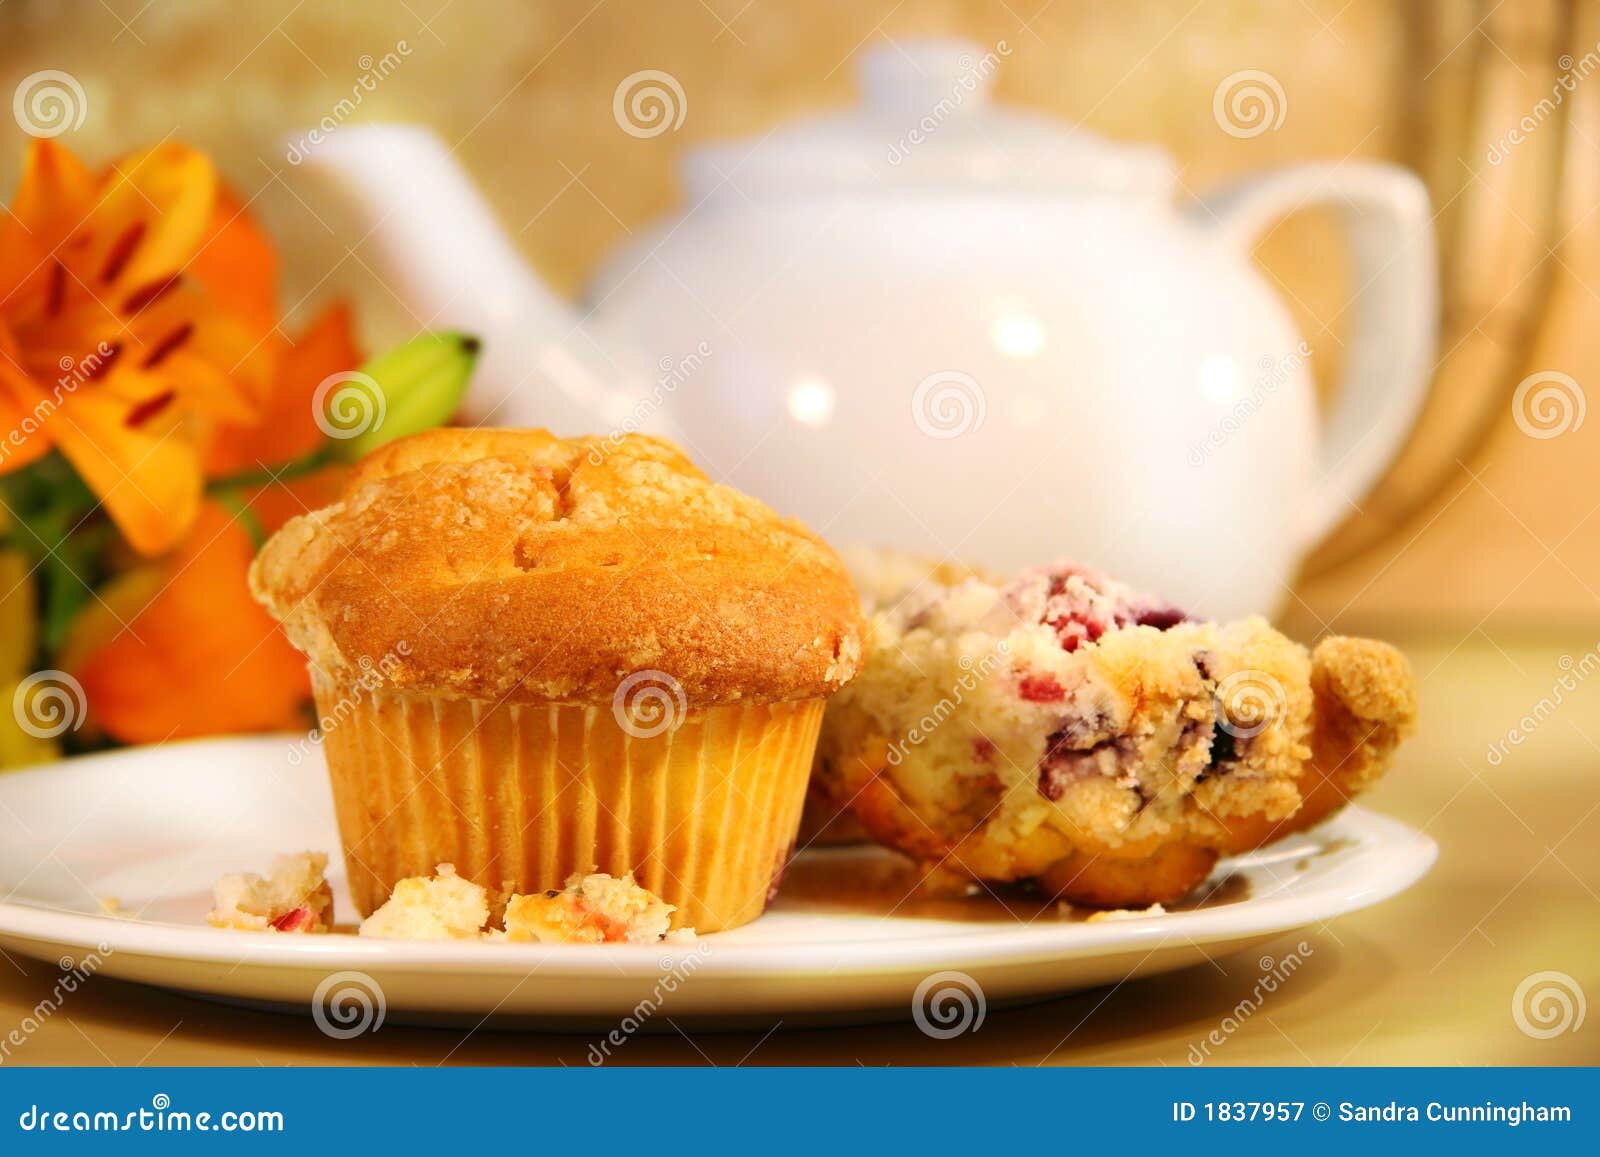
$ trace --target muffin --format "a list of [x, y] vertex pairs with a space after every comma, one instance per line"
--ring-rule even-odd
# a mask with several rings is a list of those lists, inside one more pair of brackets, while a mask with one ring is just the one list
[[821, 739], [814, 790], [855, 816], [873, 838], [923, 861], [983, 881], [1037, 880], [1054, 895], [1083, 906], [1126, 908], [1179, 900], [1204, 880], [1220, 856], [1249, 849], [1321, 820], [1378, 777], [1415, 719], [1414, 684], [1403, 655], [1381, 642], [1330, 636], [1309, 652], [1257, 618], [1226, 624], [1205, 622], [1084, 566], [1062, 563], [1029, 570], [1002, 584], [982, 576], [922, 582], [874, 614], [865, 670], [830, 706]]
[[676, 909], [674, 921], [712, 932], [759, 916], [793, 845], [825, 698], [857, 673], [865, 627], [848, 573], [834, 552], [803, 527], [730, 488], [713, 484], [670, 442], [642, 436], [562, 440], [544, 431], [438, 430], [389, 444], [355, 467], [337, 504], [289, 522], [265, 547], [252, 570], [252, 588], [309, 659], [352, 895], [363, 916], [376, 909], [400, 879], [427, 875], [439, 861], [488, 889], [496, 917], [511, 894], [558, 890], [573, 873], [629, 874]]
[[[950, 585], [974, 577], [993, 577], [961, 562], [904, 552], [856, 547], [839, 552], [855, 583], [865, 615], [892, 609], [899, 601], [916, 597], [926, 584]], [[833, 784], [825, 777], [814, 776], [808, 789], [799, 835], [799, 847], [823, 847], [859, 844], [870, 841], [870, 835], [852, 813], [846, 801], [834, 797]]]

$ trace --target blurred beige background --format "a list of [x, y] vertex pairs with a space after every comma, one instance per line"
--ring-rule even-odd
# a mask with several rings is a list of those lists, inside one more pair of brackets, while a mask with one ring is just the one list
[[[1063, 0], [433, 0], [145, 4], [144, 0], [12, 0], [0, 5], [0, 91], [11, 93], [24, 75], [45, 67], [69, 71], [84, 86], [89, 114], [65, 142], [95, 161], [170, 135], [210, 150], [282, 241], [288, 301], [301, 316], [338, 294], [354, 299], [373, 344], [403, 331], [406, 322], [352, 237], [335, 235], [298, 200], [283, 141], [328, 114], [374, 60], [405, 47], [398, 66], [367, 95], [353, 119], [425, 122], [458, 147], [533, 262], [558, 286], [575, 293], [594, 264], [630, 232], [678, 204], [677, 154], [699, 140], [763, 132], [782, 119], [852, 101], [854, 53], [881, 39], [948, 33], [1010, 46], [997, 95], [1117, 138], [1158, 140], [1181, 159], [1183, 185], [1193, 192], [1254, 169], [1296, 159], [1377, 158], [1409, 164], [1427, 179], [1439, 210], [1445, 307], [1434, 397], [1415, 440], [1389, 480], [1310, 563], [1288, 616], [1302, 629], [1353, 630], [1432, 618], [1461, 630], [1491, 619], [1593, 633], [1600, 611], [1600, 416], [1551, 438], [1531, 438], [1512, 421], [1512, 390], [1530, 373], [1559, 370], [1587, 388], [1600, 382], [1600, 213], [1600, 5], [1587, 0], [1384, 2], [1380, 0], [1126, 0], [1113, 4]], [[1336, 372], [1351, 293], [1328, 224], [1298, 217], [1277, 231], [1262, 257], [1317, 352], [1311, 362], [1325, 378]], [[688, 94], [682, 130], [642, 141], [617, 130], [611, 99], [619, 79], [645, 67], [671, 71]], [[1281, 129], [1246, 140], [1224, 134], [1211, 117], [1218, 79], [1241, 68], [1264, 68], [1283, 81], [1288, 111]], [[1502, 163], [1489, 163], [1492, 147], [1567, 77], [1570, 87]], [[0, 183], [14, 185], [24, 136], [0, 151]]]

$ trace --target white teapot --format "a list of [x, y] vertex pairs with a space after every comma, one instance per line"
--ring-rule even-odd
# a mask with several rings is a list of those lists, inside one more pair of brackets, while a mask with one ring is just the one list
[[[468, 406], [476, 420], [574, 433], [646, 430], [676, 436], [710, 475], [756, 494], [839, 544], [886, 545], [1009, 568], [1065, 556], [1092, 563], [1204, 614], [1230, 616], [1276, 607], [1302, 553], [1352, 509], [1401, 445], [1426, 392], [1436, 327], [1435, 251], [1427, 195], [1417, 178], [1393, 166], [1352, 162], [1276, 169], [1185, 210], [1174, 207], [1175, 164], [1156, 148], [1112, 143], [986, 98], [999, 56], [959, 42], [929, 41], [863, 53], [864, 107], [780, 128], [758, 141], [690, 148], [683, 169], [688, 210], [610, 257], [577, 307], [551, 293], [528, 267], [443, 144], [423, 130], [398, 126], [340, 127], [306, 157], [357, 207], [393, 290], [418, 318], [479, 332], [486, 349]], [[1355, 287], [1343, 381], [1329, 418], [1319, 422], [1305, 345], [1276, 294], [1249, 261], [1250, 245], [1284, 215], [1313, 204], [1339, 210], [1351, 246]]]

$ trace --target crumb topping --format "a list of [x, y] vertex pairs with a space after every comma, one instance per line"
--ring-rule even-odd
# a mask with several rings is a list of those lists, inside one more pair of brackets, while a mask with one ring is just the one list
[[1002, 590], [1002, 598], [1023, 622], [1047, 624], [1056, 634], [1063, 651], [1074, 652], [1081, 644], [1097, 642], [1106, 631], [1132, 626], [1150, 626], [1162, 631], [1191, 618], [1177, 607], [1114, 580], [1092, 568], [1068, 561], [1024, 570]]
[[542, 430], [435, 430], [384, 446], [353, 470], [339, 503], [289, 522], [265, 547], [252, 570], [252, 588], [317, 668], [334, 677], [371, 669], [395, 690], [516, 702], [609, 703], [621, 679], [640, 670], [664, 671], [680, 686], [688, 707], [824, 697], [855, 676], [865, 629], [850, 576], [834, 552], [806, 528], [729, 487], [711, 483], [673, 444], [649, 437], [559, 439]]

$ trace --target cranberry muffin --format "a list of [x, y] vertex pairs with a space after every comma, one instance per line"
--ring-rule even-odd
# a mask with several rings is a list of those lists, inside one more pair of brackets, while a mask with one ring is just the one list
[[1415, 717], [1414, 684], [1403, 655], [1383, 642], [1329, 636], [1309, 652], [1257, 618], [1226, 624], [1195, 620], [1181, 610], [1077, 564], [1061, 563], [1025, 571], [1004, 584], [979, 575], [946, 582], [932, 576], [874, 614], [863, 675], [829, 705], [812, 790], [855, 816], [875, 840], [980, 881], [1036, 880], [1063, 899], [1089, 907], [1132, 907], [1179, 900], [1203, 881], [1221, 855], [1244, 851], [1322, 819], [1379, 776]]
[[[946, 586], [974, 577], [995, 578], [987, 573], [962, 563], [906, 552], [848, 546], [839, 552], [855, 583], [864, 613], [869, 616], [882, 611], [890, 611], [903, 600], [917, 598], [928, 584]], [[870, 836], [845, 803], [838, 799], [828, 778], [814, 773], [806, 798], [799, 838], [800, 847], [853, 845], [870, 841]]]

